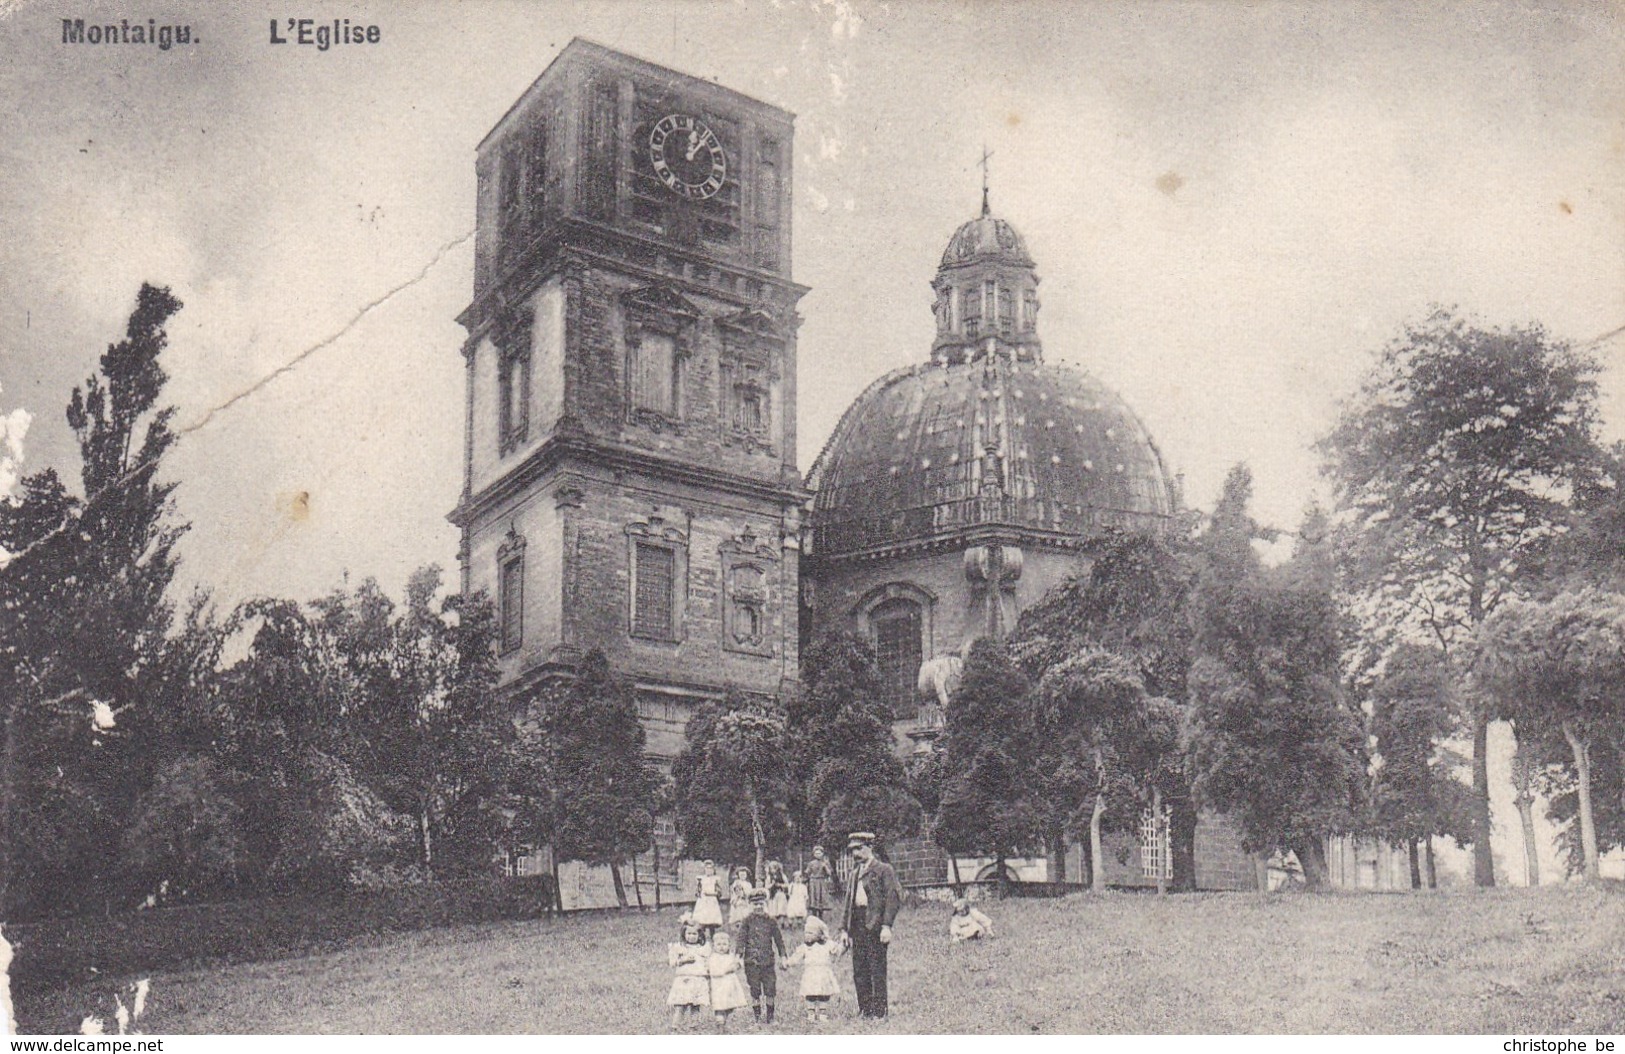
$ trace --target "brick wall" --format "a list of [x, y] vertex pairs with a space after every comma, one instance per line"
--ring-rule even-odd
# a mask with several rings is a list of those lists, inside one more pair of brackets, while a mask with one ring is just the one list
[[897, 872], [900, 881], [905, 887], [938, 886], [948, 883], [949, 873], [947, 857], [935, 843], [925, 839], [903, 839], [886, 848], [887, 858]]

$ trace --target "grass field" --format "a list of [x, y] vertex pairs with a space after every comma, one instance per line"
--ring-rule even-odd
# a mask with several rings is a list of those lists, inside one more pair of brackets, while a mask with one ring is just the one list
[[[1079, 895], [1054, 901], [1014, 900], [990, 906], [1000, 935], [991, 942], [949, 947], [944, 906], [907, 908], [899, 920], [891, 957], [892, 1017], [881, 1024], [859, 1023], [850, 999], [850, 969], [844, 959], [836, 968], [848, 993], [826, 1030], [840, 1032], [1118, 1033], [1619, 1033], [1625, 1030], [1625, 893], [1618, 886], [1400, 895]], [[452, 927], [379, 938], [325, 954], [155, 976], [144, 1032], [161, 1033], [641, 1033], [666, 1029], [664, 946], [675, 930], [675, 915], [597, 915]], [[20, 1022], [28, 1031], [71, 1031], [88, 1009], [110, 1005], [111, 980], [20, 998]], [[794, 973], [780, 975], [782, 1017], [771, 1031], [804, 1032]], [[734, 1016], [733, 1031], [757, 1031], [745, 1011]]]

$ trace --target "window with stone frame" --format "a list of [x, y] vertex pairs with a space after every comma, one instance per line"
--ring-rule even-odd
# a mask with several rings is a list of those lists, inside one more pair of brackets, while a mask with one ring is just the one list
[[639, 334], [632, 356], [632, 400], [634, 409], [648, 411], [669, 418], [678, 418], [678, 403], [679, 381], [675, 337], [669, 334], [646, 329]]
[[512, 236], [518, 225], [523, 212], [523, 167], [524, 155], [523, 144], [516, 140], [510, 140], [501, 147], [498, 180], [498, 197], [499, 227], [502, 234], [505, 249], [511, 252], [516, 247]]
[[763, 380], [764, 368], [754, 364], [741, 364], [735, 368], [735, 379], [732, 392], [732, 426], [739, 431], [749, 433], [764, 433], [768, 426], [768, 392]]
[[500, 453], [507, 454], [524, 441], [528, 435], [531, 377], [530, 317], [528, 312], [519, 312], [501, 322], [494, 335], [498, 358], [498, 416]]
[[1038, 302], [1035, 290], [1028, 289], [1023, 292], [1022, 303], [1022, 331], [1030, 333], [1036, 331], [1036, 317], [1038, 309]]
[[730, 641], [736, 649], [757, 649], [764, 643], [766, 632], [766, 575], [764, 569], [756, 564], [740, 563], [728, 568], [728, 585], [729, 623], [727, 630]]
[[998, 325], [1001, 333], [1010, 333], [1014, 326], [1014, 311], [1012, 294], [1009, 289], [1000, 287], [997, 293], [998, 315]]
[[676, 593], [677, 553], [669, 546], [648, 542], [636, 542], [633, 547], [634, 561], [632, 611], [632, 632], [634, 636], [660, 640], [676, 640]]
[[779, 174], [780, 145], [776, 139], [763, 137], [758, 147], [758, 168], [756, 180], [757, 202], [755, 213], [757, 226], [756, 237], [756, 263], [763, 268], [776, 269], [779, 263], [779, 234], [781, 184]]
[[914, 600], [898, 597], [883, 602], [872, 609], [868, 619], [882, 684], [883, 699], [894, 718], [905, 718], [913, 715], [917, 709], [916, 690], [920, 666], [923, 660], [923, 613], [921, 605]]
[[626, 392], [628, 419], [658, 430], [677, 426], [684, 415], [685, 364], [690, 354], [693, 327], [700, 316], [697, 308], [668, 286], [658, 285], [631, 290], [622, 296], [626, 358]]
[[973, 286], [963, 290], [961, 294], [962, 311], [964, 320], [964, 333], [966, 337], [973, 338], [979, 337], [981, 332], [982, 298], [980, 289]]
[[519, 648], [523, 640], [524, 542], [511, 530], [499, 553], [498, 596], [499, 646], [502, 653], [506, 654]]

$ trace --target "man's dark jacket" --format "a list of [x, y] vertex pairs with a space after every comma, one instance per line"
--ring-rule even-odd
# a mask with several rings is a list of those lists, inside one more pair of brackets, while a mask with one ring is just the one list
[[[882, 927], [891, 927], [902, 905], [902, 887], [892, 866], [876, 858], [859, 880], [863, 885], [867, 901], [864, 918], [865, 928], [877, 932]], [[834, 926], [837, 931], [849, 930], [851, 915], [855, 908], [855, 884], [849, 879], [844, 896], [836, 912]]]

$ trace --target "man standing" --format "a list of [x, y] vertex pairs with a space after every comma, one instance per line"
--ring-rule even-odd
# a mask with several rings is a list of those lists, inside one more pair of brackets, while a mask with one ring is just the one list
[[887, 947], [892, 939], [891, 926], [901, 906], [902, 888], [894, 870], [889, 864], [875, 859], [872, 833], [858, 832], [849, 836], [848, 850], [852, 853], [854, 866], [841, 906], [837, 911], [835, 927], [852, 948], [853, 978], [860, 1015], [865, 1018], [885, 1018], [888, 1008], [887, 971]]

